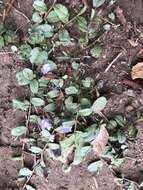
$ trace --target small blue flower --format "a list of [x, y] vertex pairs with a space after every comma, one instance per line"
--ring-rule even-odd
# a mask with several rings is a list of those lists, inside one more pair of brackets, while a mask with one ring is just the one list
[[62, 125], [59, 129], [60, 134], [61, 133], [65, 133], [63, 134], [68, 133], [72, 132], [72, 127], [62, 127]]
[[48, 64], [44, 64], [41, 68], [41, 72], [44, 76], [45, 75], [50, 71], [51, 71], [51, 67], [50, 64], [46, 63]]
[[53, 127], [51, 123], [50, 123], [48, 119], [42, 119], [40, 123], [40, 126], [42, 130], [47, 129], [47, 130], [51, 130]]

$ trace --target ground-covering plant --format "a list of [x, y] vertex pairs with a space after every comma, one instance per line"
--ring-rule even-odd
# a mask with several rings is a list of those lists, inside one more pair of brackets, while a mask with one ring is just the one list
[[14, 36], [12, 32], [13, 31], [7, 30], [7, 29], [1, 21], [0, 23], [0, 50], [2, 48], [9, 43], [13, 43], [14, 41]]
[[[105, 137], [101, 132], [101, 128], [109, 134], [108, 140], [108, 145], [104, 144], [102, 148], [102, 153], [97, 161], [90, 164], [87, 169], [91, 172], [98, 172], [102, 167], [104, 159], [111, 165], [118, 166], [122, 160], [122, 151], [127, 148], [126, 141], [126, 135], [123, 130], [125, 119], [121, 116], [116, 116], [113, 120], [108, 120], [101, 111], [106, 107], [107, 99], [98, 92], [94, 78], [89, 76], [86, 71], [86, 67], [82, 63], [84, 55], [82, 52], [100, 33], [100, 27], [104, 26], [105, 30], [107, 27], [97, 15], [94, 8], [92, 10], [88, 20], [83, 15], [87, 8], [85, 3], [79, 14], [71, 18], [69, 11], [65, 5], [56, 3], [49, 7], [41, 0], [35, 0], [33, 5], [34, 9], [31, 26], [29, 30], [29, 36], [26, 42], [19, 48], [19, 56], [28, 63], [28, 67], [17, 73], [16, 78], [20, 86], [24, 86], [30, 88], [30, 97], [22, 100], [14, 99], [13, 104], [14, 108], [27, 112], [26, 120], [19, 126], [12, 129], [11, 134], [15, 139], [19, 138], [23, 144], [22, 149], [33, 155], [36, 161], [32, 169], [24, 165], [24, 153], [19, 157], [12, 158], [16, 160], [22, 160], [22, 167], [19, 172], [19, 176], [27, 179], [22, 189], [32, 190], [34, 188], [28, 184], [31, 177], [34, 173], [41, 176], [45, 177], [44, 168], [46, 168], [45, 159], [50, 159], [57, 160], [63, 163], [63, 171], [68, 172], [71, 166], [80, 164], [85, 159], [87, 154], [94, 148], [92, 143], [98, 136], [103, 142]], [[98, 58], [102, 55], [102, 47], [96, 44], [90, 50], [90, 56]], [[73, 23], [77, 26], [82, 35], [79, 39], [73, 37], [70, 33], [72, 29]], [[100, 7], [106, 0], [93, 0], [93, 7]], [[113, 20], [115, 15], [112, 12], [108, 17]], [[131, 138], [134, 134], [134, 130], [130, 131]], [[69, 161], [69, 155], [72, 155], [73, 159]], [[75, 51], [71, 52], [73, 48]]]

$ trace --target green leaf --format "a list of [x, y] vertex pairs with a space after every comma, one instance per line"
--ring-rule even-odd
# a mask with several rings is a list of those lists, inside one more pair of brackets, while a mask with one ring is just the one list
[[39, 84], [37, 80], [35, 79], [31, 81], [30, 84], [30, 89], [34, 95], [35, 94], [38, 93]]
[[127, 190], [136, 190], [135, 183], [133, 182], [131, 182]]
[[47, 87], [47, 85], [49, 82], [49, 80], [47, 78], [43, 77], [38, 80], [39, 84], [39, 87]]
[[45, 38], [43, 33], [41, 32], [36, 32], [32, 33], [29, 37], [29, 43], [33, 45], [40, 44], [44, 42]]
[[62, 79], [52, 79], [50, 82], [54, 84], [57, 88], [62, 88], [64, 84], [64, 80]]
[[82, 80], [82, 83], [85, 88], [88, 88], [92, 86], [90, 85], [94, 82], [92, 78], [90, 77], [86, 77], [85, 80]]
[[59, 17], [58, 16], [55, 11], [51, 11], [48, 15], [47, 17], [47, 21], [50, 23], [55, 23], [60, 21]]
[[36, 190], [36, 189], [29, 185], [26, 185], [26, 190]]
[[70, 121], [67, 121], [62, 123], [62, 126], [65, 127], [73, 127], [75, 125], [76, 121], [74, 120]]
[[116, 121], [114, 120], [110, 120], [107, 126], [108, 129], [112, 130], [116, 128], [118, 126]]
[[22, 161], [23, 159], [23, 157], [21, 156], [15, 156], [10, 159], [13, 161]]
[[50, 71], [56, 70], [57, 69], [57, 65], [56, 65], [54, 61], [53, 63], [53, 61], [48, 59], [48, 60], [45, 61], [45, 64], [49, 64], [50, 66]]
[[68, 31], [66, 30], [63, 30], [59, 31], [59, 38], [60, 42], [56, 42], [57, 47], [58, 45], [69, 46], [73, 45], [73, 42], [72, 44], [71, 39]]
[[3, 35], [4, 41], [6, 45], [9, 43], [15, 42], [14, 41], [12, 38], [12, 32], [8, 31], [6, 31]]
[[40, 148], [35, 146], [31, 146], [31, 148], [29, 150], [33, 153], [37, 154], [41, 154], [43, 150]]
[[102, 52], [102, 48], [99, 46], [97, 46], [93, 48], [90, 50], [91, 55], [94, 57], [99, 58], [101, 56]]
[[91, 39], [95, 38], [97, 36], [98, 32], [96, 28], [97, 27], [92, 27], [91, 25], [88, 29], [88, 38]]
[[55, 98], [59, 96], [60, 95], [60, 91], [55, 89], [56, 90], [51, 90], [53, 91], [48, 92], [48, 96], [51, 98]]
[[96, 7], [97, 8], [104, 4], [106, 0], [93, 0], [93, 7]]
[[44, 130], [42, 130], [41, 133], [42, 137], [43, 137], [49, 140], [51, 136], [52, 135], [48, 132], [50, 131]]
[[124, 160], [123, 158], [118, 158], [120, 159], [112, 159], [112, 160], [111, 164], [117, 167], [120, 167]]
[[45, 3], [41, 0], [35, 0], [33, 6], [36, 11], [42, 12], [47, 10], [47, 7]]
[[0, 49], [2, 49], [3, 48], [5, 44], [4, 43], [4, 39], [1, 35], [0, 37]]
[[111, 25], [110, 24], [107, 24], [103, 25], [103, 28], [107, 31], [109, 31], [111, 29]]
[[100, 113], [105, 107], [107, 103], [107, 101], [105, 97], [101, 97], [97, 99], [93, 104], [92, 109], [94, 113]]
[[69, 87], [65, 89], [65, 93], [68, 95], [73, 95], [78, 93], [78, 89], [76, 87], [72, 86]]
[[33, 79], [34, 77], [33, 71], [30, 69], [26, 68], [22, 71], [23, 73], [23, 77], [24, 75], [25, 79], [29, 80], [29, 81]]
[[23, 74], [23, 71], [19, 72], [16, 74], [16, 79], [19, 85], [22, 86], [27, 85], [31, 82], [25, 78]]
[[38, 25], [36, 28], [37, 31], [43, 33], [43, 35], [47, 38], [49, 38], [53, 36], [53, 27], [51, 25], [47, 24], [40, 24], [42, 25]]
[[26, 44], [22, 45], [20, 47], [20, 54], [24, 60], [28, 60], [30, 58], [30, 54], [31, 50], [32, 49], [30, 45]]
[[78, 19], [78, 25], [81, 32], [87, 32], [88, 30], [88, 26], [87, 22], [85, 18], [81, 16], [79, 16]]
[[73, 103], [73, 98], [72, 97], [68, 97], [65, 101], [65, 105], [67, 110], [73, 113], [77, 113], [78, 112], [78, 108], [79, 106], [77, 103]]
[[26, 134], [27, 130], [28, 129], [24, 126], [18, 126], [20, 127], [13, 128], [11, 131], [11, 135], [17, 137], [22, 136], [20, 135]]
[[42, 165], [38, 165], [35, 167], [35, 171], [36, 175], [41, 176], [39, 177], [44, 177], [44, 169], [40, 166]]
[[71, 146], [74, 144], [75, 140], [75, 135], [74, 134], [70, 136], [69, 137], [64, 139], [64, 140], [60, 142], [61, 148], [61, 156], [60, 161], [63, 163], [65, 163], [67, 160], [68, 155], [70, 150], [71, 150]]
[[19, 175], [22, 176], [27, 177], [32, 175], [32, 171], [30, 169], [23, 167], [25, 168], [21, 168], [19, 172]]
[[38, 23], [38, 24], [42, 22], [44, 20], [42, 18], [38, 12], [35, 12], [32, 16], [32, 18], [33, 22]]
[[91, 108], [87, 108], [85, 109], [79, 110], [79, 114], [82, 116], [88, 116], [92, 114], [92, 109]]
[[119, 129], [117, 133], [118, 141], [121, 145], [122, 144], [126, 142], [126, 136], [124, 132], [120, 130]]
[[101, 161], [98, 161], [94, 162], [88, 165], [88, 168], [87, 168], [89, 172], [94, 173], [96, 173], [102, 170], [103, 166], [103, 162]]
[[48, 143], [48, 148], [52, 150], [56, 150], [60, 148], [60, 145], [55, 143]]
[[46, 51], [42, 51], [41, 48], [37, 47], [35, 47], [35, 48], [31, 50], [30, 57], [30, 62], [33, 64], [40, 65], [38, 64], [43, 64], [45, 60], [46, 61], [48, 58], [48, 53]]
[[137, 128], [133, 127], [135, 126], [130, 126], [128, 129], [128, 134], [130, 138], [135, 138], [136, 136], [138, 131]]
[[122, 116], [118, 115], [115, 117], [115, 120], [118, 124], [119, 126], [123, 127], [125, 122], [124, 123], [124, 118]]
[[27, 111], [30, 105], [29, 101], [26, 100], [22, 101], [14, 99], [12, 102], [13, 102], [13, 107], [19, 109], [24, 110], [22, 111]]
[[56, 4], [54, 7], [54, 10], [58, 17], [59, 17], [60, 21], [64, 23], [68, 22], [69, 18], [69, 14], [68, 10], [64, 5], [60, 4]]
[[82, 98], [81, 97], [80, 102], [82, 106], [86, 106], [90, 107], [91, 105], [91, 103], [89, 99], [87, 98]]
[[40, 119], [41, 118], [36, 115], [30, 115], [29, 120], [31, 123], [38, 124], [40, 120]]
[[110, 19], [114, 21], [115, 19], [115, 14], [113, 13], [109, 13], [108, 16]]
[[44, 100], [40, 98], [35, 97], [31, 99], [31, 103], [35, 106], [42, 106], [46, 103], [45, 102]]
[[78, 70], [80, 65], [78, 63], [74, 62], [72, 62], [72, 67], [74, 70]]
[[72, 164], [75, 165], [77, 165], [81, 163], [82, 161], [86, 156], [89, 151], [90, 151], [91, 147], [89, 146], [84, 146], [86, 147], [78, 148], [75, 150], [74, 160]]
[[42, 109], [46, 112], [52, 112], [56, 110], [56, 104], [55, 103], [51, 103], [49, 104]]

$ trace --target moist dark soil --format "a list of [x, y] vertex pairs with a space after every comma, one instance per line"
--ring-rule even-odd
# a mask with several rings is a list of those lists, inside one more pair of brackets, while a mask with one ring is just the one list
[[[143, 19], [142, 15], [143, 11], [143, 0], [120, 0], [113, 6], [113, 12], [116, 12], [117, 6], [119, 6], [131, 28], [127, 31], [119, 18], [115, 20], [116, 27], [109, 31], [104, 33], [100, 39], [100, 42], [103, 47], [103, 52], [101, 58], [95, 59], [91, 57], [84, 60], [85, 67], [87, 66], [88, 73], [95, 78], [99, 92], [103, 95], [107, 97], [108, 101], [107, 105], [104, 111], [104, 115], [109, 118], [114, 118], [115, 115], [119, 114], [126, 117], [127, 123], [125, 127], [125, 131], [132, 123], [138, 130], [137, 138], [128, 142], [128, 148], [124, 153], [124, 161], [119, 169], [118, 174], [110, 169], [109, 168], [106, 163], [100, 173], [96, 175], [91, 175], [87, 170], [87, 166], [94, 158], [94, 154], [90, 153], [82, 164], [72, 168], [69, 173], [63, 173], [61, 164], [58, 162], [51, 162], [46, 164], [50, 172], [46, 180], [36, 176], [32, 176], [31, 183], [39, 190], [119, 190], [126, 189], [130, 181], [134, 181], [138, 187], [143, 180], [143, 121], [137, 121], [143, 112], [143, 80], [132, 80], [130, 75], [132, 66], [139, 61], [143, 61], [143, 55], [142, 51], [143, 37], [142, 33], [143, 31]], [[24, 67], [24, 63], [15, 54], [9, 53], [10, 49], [8, 47], [0, 52], [0, 126], [0, 190], [18, 190], [18, 182], [17, 180], [18, 170], [21, 166], [21, 162], [13, 161], [11, 159], [16, 152], [20, 152], [20, 145], [10, 137], [10, 129], [23, 122], [25, 116], [23, 112], [13, 109], [11, 102], [13, 98], [21, 98], [27, 96], [28, 92], [17, 85], [15, 78], [16, 73]], [[31, 18], [32, 12], [32, 0], [19, 1], [15, 1], [14, 6], [6, 20], [7, 24], [10, 22], [20, 39], [18, 42], [19, 43], [26, 38], [29, 19]], [[66, 4], [66, 5], [78, 12], [81, 2], [65, 0], [61, 2]], [[124, 179], [120, 186], [115, 177], [119, 177], [119, 173]], [[137, 41], [137, 45], [131, 44], [129, 40]], [[110, 69], [108, 66], [113, 60], [114, 62]]]

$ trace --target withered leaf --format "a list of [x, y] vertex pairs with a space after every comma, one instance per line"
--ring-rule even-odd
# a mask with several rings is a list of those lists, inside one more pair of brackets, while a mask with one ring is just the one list
[[131, 76], [133, 80], [136, 79], [143, 79], [143, 62], [140, 62], [138, 63], [134, 66], [132, 67]]
[[93, 151], [95, 152], [96, 156], [100, 157], [104, 149], [108, 142], [109, 136], [107, 129], [106, 130], [105, 126], [101, 126], [99, 133], [91, 143], [91, 144], [93, 147]]
[[131, 39], [128, 40], [128, 41], [132, 47], [137, 47], [138, 46], [138, 42]]

